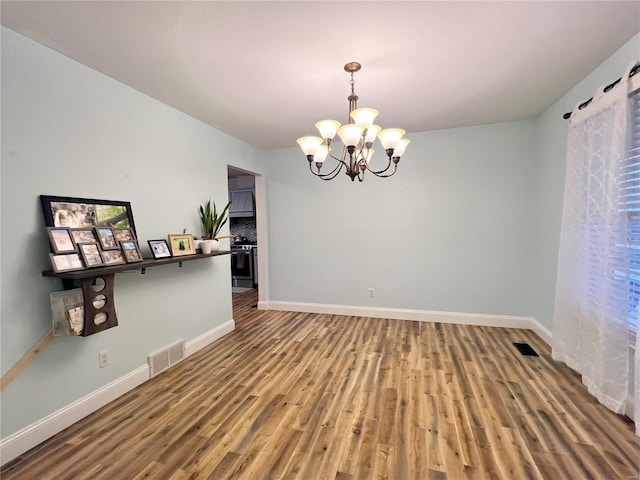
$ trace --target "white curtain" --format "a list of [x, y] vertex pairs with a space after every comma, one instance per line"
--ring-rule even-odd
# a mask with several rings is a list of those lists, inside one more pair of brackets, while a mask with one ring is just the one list
[[[631, 79], [629, 89], [632, 93], [631, 112], [632, 123], [630, 134], [628, 135], [629, 149], [629, 156], [632, 164], [636, 163], [640, 164], [640, 73], [636, 73], [636, 75]], [[634, 357], [633, 362], [635, 373], [633, 399], [633, 410], [636, 430], [636, 434], [640, 436], [640, 333], [636, 332], [636, 336], [635, 351], [632, 353]], [[638, 319], [639, 311], [636, 311], [635, 322], [637, 328], [639, 323]], [[640, 223], [637, 217], [635, 222]], [[638, 227], [636, 231], [640, 231]]]
[[627, 237], [628, 213], [625, 209], [624, 178], [628, 171], [626, 161], [629, 86], [627, 71], [616, 87], [606, 93], [600, 88], [591, 103], [583, 110], [574, 109], [569, 125], [565, 187], [553, 330], [554, 341], [553, 358], [564, 362], [582, 374], [583, 382], [598, 400], [616, 413], [624, 413], [629, 389], [629, 251]]
[[636, 342], [634, 356], [634, 367], [635, 371], [633, 404], [634, 418], [636, 434], [640, 437], [640, 353], [640, 334], [636, 333]]

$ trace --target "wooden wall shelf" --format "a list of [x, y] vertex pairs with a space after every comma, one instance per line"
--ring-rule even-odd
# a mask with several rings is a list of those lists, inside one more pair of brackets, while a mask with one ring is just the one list
[[62, 279], [64, 290], [80, 287], [83, 291], [84, 303], [84, 318], [82, 336], [88, 336], [118, 325], [114, 299], [114, 290], [115, 274], [130, 271], [139, 270], [143, 275], [147, 268], [177, 263], [181, 267], [183, 262], [208, 258], [223, 255], [230, 254], [230, 251], [218, 251], [208, 254], [197, 254], [156, 259], [145, 259], [139, 262], [58, 273], [51, 270], [41, 272], [43, 276]]
[[41, 272], [43, 276], [59, 278], [66, 280], [79, 280], [85, 278], [95, 278], [105, 275], [135, 270], [141, 270], [141, 273], [145, 273], [145, 269], [147, 268], [169, 264], [180, 263], [180, 267], [183, 262], [228, 254], [230, 254], [230, 251], [219, 251], [208, 254], [199, 253], [177, 257], [171, 257], [156, 259], [145, 259], [139, 262], [130, 263], [119, 265], [91, 268], [67, 272], [57, 273], [51, 270]]

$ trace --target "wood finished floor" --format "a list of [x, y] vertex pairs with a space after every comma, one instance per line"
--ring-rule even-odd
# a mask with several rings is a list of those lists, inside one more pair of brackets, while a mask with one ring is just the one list
[[[548, 347], [531, 331], [430, 323], [256, 310], [255, 293], [234, 295], [236, 330], [164, 373], [113, 402], [10, 463], [0, 472], [3, 480], [54, 479], [128, 480], [133, 479], [259, 479], [344, 480], [367, 479], [623, 479], [638, 478], [640, 443], [629, 420], [607, 411], [586, 392], [575, 372], [551, 360]], [[528, 342], [539, 352], [541, 357], [520, 356], [511, 343]]]

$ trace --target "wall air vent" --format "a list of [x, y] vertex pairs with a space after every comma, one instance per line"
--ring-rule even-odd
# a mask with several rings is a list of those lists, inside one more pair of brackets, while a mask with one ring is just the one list
[[538, 354], [529, 344], [525, 343], [513, 343], [513, 344], [518, 350], [522, 355], [529, 356], [539, 356]]
[[152, 378], [184, 358], [184, 340], [182, 339], [174, 343], [148, 355], [148, 362], [150, 374], [150, 378]]

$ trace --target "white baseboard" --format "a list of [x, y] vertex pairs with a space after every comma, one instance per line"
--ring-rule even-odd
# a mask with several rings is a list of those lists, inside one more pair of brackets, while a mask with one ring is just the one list
[[635, 421], [634, 408], [634, 400], [632, 395], [628, 393], [627, 398], [625, 404], [625, 410], [624, 415]]
[[143, 383], [149, 379], [149, 367], [145, 364], [124, 376], [83, 397], [36, 422], [1, 440], [0, 445], [0, 461], [2, 465], [39, 444], [112, 401]]
[[232, 319], [212, 329], [185, 343], [185, 358], [193, 354], [199, 350], [205, 347], [214, 341], [235, 330], [235, 321]]
[[[0, 440], [0, 465], [3, 465], [34, 447], [78, 421], [145, 382], [149, 379], [149, 366], [146, 364], [125, 375], [53, 413], [7, 437]], [[235, 323], [232, 319], [185, 343], [185, 358], [235, 329]]]
[[546, 327], [534, 318], [531, 318], [533, 324], [529, 328], [535, 332], [548, 346], [553, 347], [553, 333]]
[[326, 304], [278, 301], [258, 302], [258, 308], [262, 310], [277, 310], [340, 315], [407, 320], [485, 326], [513, 328], [528, 329], [532, 330], [548, 344], [551, 345], [552, 333], [538, 321], [532, 317], [462, 313], [407, 309], [372, 307]]

